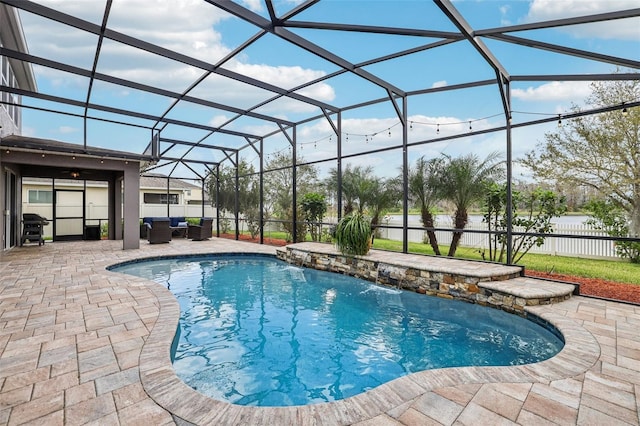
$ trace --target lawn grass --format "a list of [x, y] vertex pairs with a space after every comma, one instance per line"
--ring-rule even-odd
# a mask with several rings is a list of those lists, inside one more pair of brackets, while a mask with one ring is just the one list
[[[611, 281], [640, 285], [640, 264], [633, 264], [627, 261], [617, 260], [592, 259], [552, 255], [527, 253], [519, 263], [529, 270], [570, 275], [591, 278], [598, 278]], [[402, 252], [402, 241], [375, 238], [373, 248], [384, 250]], [[465, 247], [459, 247], [456, 253], [456, 258], [460, 258], [476, 260], [483, 260], [481, 255], [477, 249]], [[411, 253], [433, 255], [433, 251], [429, 244], [409, 242], [407, 250]], [[265, 232], [265, 237], [280, 239], [287, 239], [287, 232]], [[446, 254], [448, 247], [442, 246], [440, 251]]]
[[[578, 276], [592, 278], [598, 278], [611, 281], [640, 285], [640, 264], [634, 264], [626, 261], [618, 260], [588, 259], [584, 258], [527, 253], [519, 263], [529, 270]], [[372, 248], [395, 251], [402, 251], [402, 242], [382, 239], [376, 239]], [[478, 250], [464, 247], [459, 247], [456, 253], [456, 257], [477, 260], [483, 260]], [[427, 244], [409, 242], [408, 251], [413, 253], [433, 255], [433, 249]], [[443, 246], [440, 251], [445, 253], [449, 248]]]

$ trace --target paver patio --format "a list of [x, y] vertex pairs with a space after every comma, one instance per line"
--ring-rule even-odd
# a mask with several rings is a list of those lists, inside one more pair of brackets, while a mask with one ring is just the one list
[[512, 367], [473, 367], [426, 371], [401, 378], [358, 396], [333, 403], [296, 407], [254, 408], [231, 405], [204, 397], [179, 381], [170, 367], [168, 349], [177, 322], [178, 304], [166, 288], [142, 279], [106, 271], [104, 267], [121, 261], [160, 255], [225, 252], [246, 252], [275, 253], [275, 248], [214, 238], [200, 242], [177, 239], [168, 244], [149, 245], [142, 241], [140, 250], [123, 250], [121, 241], [52, 243], [16, 248], [3, 253], [0, 262], [0, 424], [101, 424], [301, 424], [418, 425], [441, 424], [594, 424], [599, 425], [640, 424], [640, 307], [576, 296], [559, 304], [526, 308], [558, 326], [568, 343], [559, 355], [542, 363]]

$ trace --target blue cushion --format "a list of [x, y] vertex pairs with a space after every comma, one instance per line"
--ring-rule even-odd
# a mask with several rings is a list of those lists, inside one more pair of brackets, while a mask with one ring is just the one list
[[185, 217], [171, 217], [170, 219], [171, 221], [170, 226], [173, 227], [178, 227], [180, 222], [184, 222], [186, 221]]

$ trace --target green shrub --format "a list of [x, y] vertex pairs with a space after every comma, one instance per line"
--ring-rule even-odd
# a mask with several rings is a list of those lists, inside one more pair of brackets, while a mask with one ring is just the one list
[[371, 228], [371, 222], [362, 213], [354, 212], [340, 219], [336, 227], [336, 243], [338, 248], [343, 254], [360, 255], [366, 255], [370, 249], [372, 231]]

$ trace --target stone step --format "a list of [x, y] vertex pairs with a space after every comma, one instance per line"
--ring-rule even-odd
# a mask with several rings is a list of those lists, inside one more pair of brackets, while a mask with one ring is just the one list
[[457, 299], [489, 306], [524, 315], [524, 307], [556, 303], [569, 299], [573, 293], [577, 293], [573, 285], [554, 282], [533, 278], [523, 277], [523, 267], [511, 266], [494, 263], [434, 256], [429, 256], [372, 250], [365, 256], [353, 256], [341, 254], [332, 244], [312, 243], [297, 243], [277, 249], [277, 257], [292, 264], [348, 275], [368, 280], [379, 284], [444, 298]]

